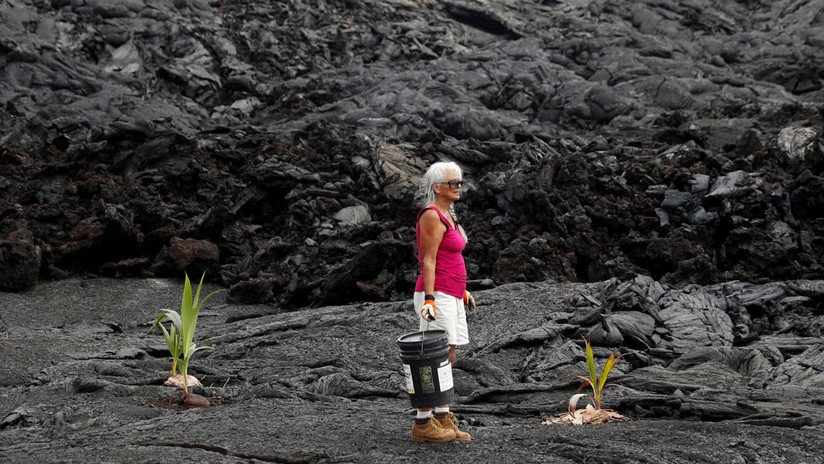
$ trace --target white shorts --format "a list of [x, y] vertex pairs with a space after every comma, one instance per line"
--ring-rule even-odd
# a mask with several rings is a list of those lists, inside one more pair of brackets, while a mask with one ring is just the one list
[[464, 345], [469, 343], [468, 330], [464, 305], [462, 298], [456, 298], [450, 295], [440, 292], [434, 292], [437, 315], [435, 321], [426, 321], [419, 312], [424, 303], [425, 299], [425, 292], [415, 292], [413, 298], [413, 303], [419, 322], [419, 330], [445, 330], [448, 335], [448, 343], [451, 345]]

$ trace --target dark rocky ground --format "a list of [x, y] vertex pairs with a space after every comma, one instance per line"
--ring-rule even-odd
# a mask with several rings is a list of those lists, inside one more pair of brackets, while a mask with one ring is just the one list
[[183, 268], [228, 287], [235, 301], [277, 303], [287, 308], [394, 299], [406, 295], [415, 277], [412, 187], [425, 166], [438, 159], [452, 159], [464, 165], [468, 185], [460, 216], [473, 238], [467, 253], [475, 289], [515, 281], [561, 280], [591, 282], [644, 274], [673, 285], [824, 277], [824, 189], [822, 144], [824, 1], [644, 1], [616, 4], [600, 1], [222, 1], [2, 0], [0, 30], [0, 238], [4, 289], [16, 291], [46, 280], [81, 274], [179, 278]]
[[[627, 463], [821, 463], [824, 369], [820, 334], [824, 281], [800, 281], [761, 285], [735, 283], [675, 290], [641, 278], [633, 281], [585, 284], [537, 283], [512, 284], [477, 293], [479, 308], [470, 322], [474, 341], [460, 352], [455, 371], [457, 402], [452, 406], [475, 439], [471, 444], [415, 445], [407, 442], [412, 419], [394, 339], [414, 326], [414, 314], [408, 302], [363, 303], [283, 313], [273, 306], [228, 304], [221, 296], [201, 315], [200, 337], [217, 350], [194, 360], [191, 370], [222, 403], [209, 409], [176, 410], [150, 406], [173, 397], [173, 388], [161, 386], [169, 367], [161, 334], [146, 334], [157, 306], [175, 306], [179, 297], [179, 281], [155, 279], [70, 279], [40, 285], [22, 294], [0, 294], [5, 327], [0, 344], [0, 458], [5, 462], [172, 462], [182, 459], [209, 462], [474, 462]], [[563, 411], [575, 387], [574, 376], [585, 372], [580, 339], [587, 333], [600, 342], [596, 354], [603, 357], [619, 342], [599, 339], [597, 333], [604, 327], [619, 326], [609, 334], [624, 337], [620, 350], [625, 354], [613, 378], [620, 385], [607, 390], [604, 404], [631, 417], [631, 422], [579, 427], [541, 425], [541, 421]], [[788, 318], [817, 312], [814, 327], [780, 327], [768, 316], [741, 318], [781, 306]], [[747, 341], [735, 341], [743, 326], [762, 325], [764, 335]]]
[[[204, 461], [345, 462], [420, 461], [433, 454], [483, 462], [821, 462], [824, 296], [824, 1], [590, 0], [292, 0], [286, 1], [0, 0], [0, 290], [0, 324], [0, 457], [16, 461], [170, 461], [191, 456]], [[412, 191], [426, 165], [444, 158], [462, 164], [468, 186], [457, 213], [469, 233], [468, 272], [482, 308], [470, 324], [473, 342], [457, 364], [458, 412], [478, 440], [470, 446], [412, 447], [406, 441], [409, 423], [393, 338], [415, 326], [406, 301], [416, 275]], [[160, 335], [143, 335], [158, 307], [175, 305], [183, 270], [228, 290], [204, 316], [202, 334], [218, 351], [195, 362], [195, 372], [224, 403], [211, 409], [179, 411], [149, 406], [171, 394], [161, 384], [166, 368]], [[617, 348], [625, 355], [606, 404], [634, 418], [631, 423], [575, 428], [542, 427], [539, 421], [562, 410], [582, 369], [581, 339], [591, 336], [600, 360]]]

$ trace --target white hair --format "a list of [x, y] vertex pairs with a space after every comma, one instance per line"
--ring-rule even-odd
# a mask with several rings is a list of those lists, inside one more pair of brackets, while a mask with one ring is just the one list
[[462, 178], [463, 174], [461, 168], [455, 162], [437, 162], [431, 165], [422, 178], [416, 196], [417, 202], [422, 209], [434, 203], [436, 195], [431, 184], [438, 184], [447, 181], [448, 174], [452, 173], [457, 174], [458, 178]]

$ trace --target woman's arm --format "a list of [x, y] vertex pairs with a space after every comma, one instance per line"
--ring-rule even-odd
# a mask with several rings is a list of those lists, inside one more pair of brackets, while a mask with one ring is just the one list
[[420, 246], [419, 253], [421, 254], [423, 266], [422, 273], [425, 294], [430, 295], [434, 295], [435, 270], [437, 251], [446, 231], [446, 227], [435, 210], [427, 209], [421, 216], [419, 220], [420, 242]]

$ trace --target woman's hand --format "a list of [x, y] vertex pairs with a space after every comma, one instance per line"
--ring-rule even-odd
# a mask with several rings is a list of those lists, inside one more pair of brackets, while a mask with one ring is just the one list
[[463, 297], [463, 301], [466, 309], [471, 312], [475, 310], [476, 308], [476, 303], [474, 298], [466, 289]]
[[426, 299], [420, 311], [420, 313], [424, 320], [429, 321], [434, 321], [436, 317], [437, 311], [434, 299]]

